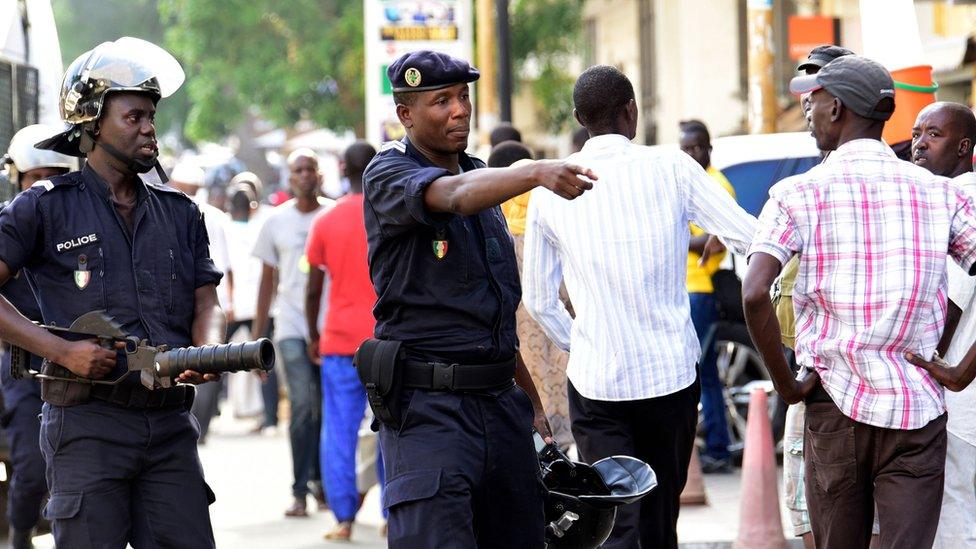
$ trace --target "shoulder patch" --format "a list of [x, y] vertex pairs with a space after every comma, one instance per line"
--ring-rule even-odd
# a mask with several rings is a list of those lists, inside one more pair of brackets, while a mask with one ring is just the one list
[[32, 188], [37, 187], [43, 188], [45, 192], [51, 190], [55, 185], [49, 180], [38, 180], [31, 186]]
[[395, 150], [402, 154], [406, 154], [406, 144], [402, 141], [397, 140], [395, 141], [389, 141], [384, 143], [380, 148], [380, 152], [384, 152], [390, 150]]

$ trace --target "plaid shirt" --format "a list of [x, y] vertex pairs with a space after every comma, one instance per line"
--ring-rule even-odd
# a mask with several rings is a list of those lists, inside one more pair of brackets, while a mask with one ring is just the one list
[[800, 258], [793, 297], [796, 314], [796, 351], [799, 364], [817, 369], [825, 389], [845, 415], [865, 424], [897, 429], [917, 429], [945, 413], [943, 390], [926, 372], [903, 359], [907, 350], [932, 357], [943, 329], [947, 303], [947, 253], [970, 273], [976, 259], [976, 209], [972, 198], [956, 184], [900, 159], [881, 141], [864, 139], [845, 143], [818, 166], [804, 174], [785, 179], [771, 189], [750, 253], [765, 252], [784, 264], [795, 252]]

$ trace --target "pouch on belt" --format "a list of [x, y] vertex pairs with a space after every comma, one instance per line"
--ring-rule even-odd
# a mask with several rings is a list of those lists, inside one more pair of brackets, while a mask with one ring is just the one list
[[[358, 377], [365, 387], [368, 402], [376, 420], [394, 429], [398, 429], [400, 424], [400, 397], [403, 386], [403, 378], [402, 365], [405, 355], [401, 342], [388, 340], [368, 339], [360, 347], [354, 356], [353, 363], [357, 370]], [[374, 422], [373, 431], [378, 430]]]

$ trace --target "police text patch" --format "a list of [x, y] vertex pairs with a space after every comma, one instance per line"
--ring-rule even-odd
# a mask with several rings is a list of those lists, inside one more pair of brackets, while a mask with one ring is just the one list
[[92, 233], [74, 237], [67, 241], [61, 242], [56, 245], [56, 251], [60, 253], [68, 251], [79, 247], [98, 242], [99, 240], [97, 233]]

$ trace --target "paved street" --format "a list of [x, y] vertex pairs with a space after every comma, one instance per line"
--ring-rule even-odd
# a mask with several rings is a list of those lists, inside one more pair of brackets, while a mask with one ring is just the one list
[[[323, 534], [334, 522], [330, 513], [314, 513], [307, 519], [285, 519], [283, 512], [290, 502], [290, 462], [286, 431], [282, 429], [274, 436], [248, 435], [252, 420], [234, 420], [228, 410], [213, 422], [208, 443], [200, 449], [208, 481], [218, 496], [211, 510], [218, 547], [241, 549], [349, 547], [350, 544], [324, 541]], [[679, 537], [685, 549], [714, 549], [728, 547], [738, 531], [740, 475], [706, 476], [707, 506], [683, 508], [679, 522]], [[381, 520], [378, 493], [375, 488], [369, 495], [354, 533], [354, 546], [364, 549], [386, 547], [378, 532]], [[36, 538], [37, 549], [53, 548], [53, 540], [49, 535]]]

